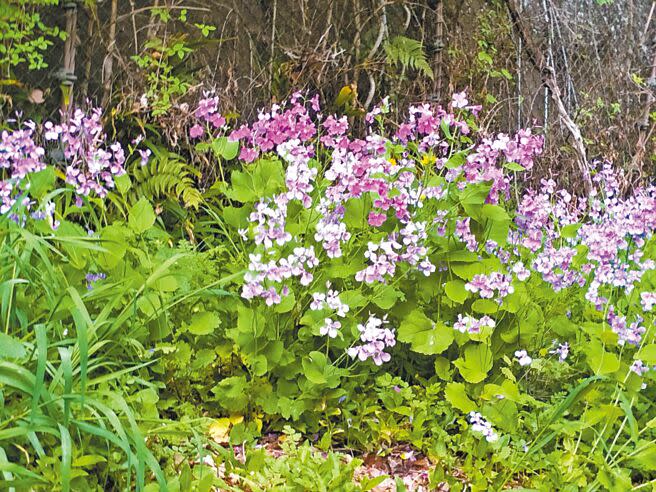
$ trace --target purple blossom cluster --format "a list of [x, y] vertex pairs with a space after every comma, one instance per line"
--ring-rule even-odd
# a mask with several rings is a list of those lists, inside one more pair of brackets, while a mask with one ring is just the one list
[[263, 263], [261, 254], [249, 254], [250, 263], [248, 267], [249, 271], [245, 275], [245, 283], [242, 290], [242, 298], [249, 299], [259, 297], [265, 300], [266, 305], [271, 306], [282, 302], [282, 298], [288, 295], [290, 290], [288, 285], [278, 286], [284, 282], [297, 277], [301, 286], [309, 286], [314, 277], [311, 271], [319, 264], [313, 247], [306, 248], [295, 247], [292, 254], [277, 261], [271, 260]]
[[311, 310], [322, 310], [327, 309], [335, 311], [338, 316], [344, 318], [350, 309], [348, 305], [340, 300], [339, 296], [339, 292], [331, 288], [330, 282], [326, 282], [327, 293], [317, 292], [312, 294], [312, 301], [310, 305]]
[[[501, 134], [474, 144], [461, 164], [453, 166], [451, 135], [469, 135], [472, 129], [462, 116], [468, 112], [475, 115], [481, 107], [470, 105], [464, 93], [454, 96], [450, 110], [424, 105], [411, 107], [407, 119], [391, 139], [376, 132], [384, 128], [379, 117], [389, 111], [389, 104], [384, 101], [367, 116], [368, 132], [362, 139], [349, 136], [349, 122], [345, 116], [321, 115], [317, 98], [307, 100], [297, 93], [289, 101], [260, 112], [257, 121], [251, 125], [244, 125], [230, 133], [230, 138], [241, 142], [240, 160], [250, 163], [266, 152], [274, 152], [285, 164], [285, 190], [274, 196], [261, 198], [249, 216], [250, 227], [240, 232], [253, 248], [242, 294], [245, 299], [263, 298], [268, 305], [278, 304], [293, 286], [287, 281], [296, 276], [302, 286], [312, 277], [312, 265], [317, 266], [323, 253], [329, 259], [340, 258], [355, 236], [347, 225], [346, 216], [351, 204], [358, 200], [370, 207], [362, 221], [371, 235], [363, 253], [366, 265], [354, 275], [354, 280], [366, 284], [389, 281], [399, 274], [399, 267], [429, 276], [437, 270], [430, 258], [429, 234], [445, 237], [457, 219], [455, 235], [470, 251], [479, 251], [478, 241], [470, 228], [469, 218], [457, 218], [449, 210], [442, 210], [436, 205], [445, 199], [452, 184], [460, 191], [469, 185], [491, 181], [495, 184], [486, 201], [496, 203], [502, 194], [508, 195], [510, 181], [503, 169], [503, 162], [510, 158], [529, 169], [541, 151], [542, 139], [527, 131], [511, 136]], [[350, 349], [351, 355], [361, 360], [372, 359], [378, 364], [390, 359], [383, 347], [394, 345], [391, 331], [380, 327], [383, 322], [374, 316], [364, 325], [359, 324], [363, 345]], [[496, 291], [500, 299], [513, 291], [511, 274], [496, 273], [474, 279], [469, 288], [490, 298]], [[291, 202], [299, 202], [315, 220], [311, 231], [294, 235], [286, 224]], [[295, 272], [289, 269], [284, 251], [295, 245], [305, 248], [312, 239], [316, 242], [320, 253], [308, 264], [295, 260]], [[331, 309], [342, 318], [349, 306], [340, 311], [334, 291], [328, 287], [328, 293], [313, 293], [311, 309]], [[492, 319], [484, 317], [479, 320], [459, 318], [465, 330], [477, 331], [483, 326], [495, 326]], [[323, 335], [337, 336], [343, 322], [327, 317], [319, 332]], [[442, 182], [420, 180], [420, 166], [433, 166], [432, 173], [445, 176]], [[419, 154], [389, 152], [393, 146], [413, 141]], [[323, 169], [315, 163], [316, 153], [326, 160]], [[509, 259], [511, 255], [495, 245], [495, 251]], [[529, 274], [519, 268], [515, 275], [525, 279]], [[428, 222], [418, 218], [427, 214]]]
[[490, 328], [494, 328], [496, 325], [495, 321], [487, 315], [485, 315], [479, 319], [469, 316], [463, 316], [462, 314], [458, 314], [458, 318], [452, 327], [456, 330], [463, 333], [477, 334], [481, 332], [481, 329], [486, 327]]
[[635, 321], [629, 323], [626, 317], [615, 313], [615, 309], [612, 305], [608, 310], [607, 320], [612, 329], [618, 336], [618, 344], [623, 345], [628, 342], [630, 344], [637, 346], [639, 345], [642, 339], [642, 335], [646, 332], [646, 328], [642, 324], [643, 319], [641, 317], [637, 317]]
[[350, 347], [347, 352], [350, 357], [358, 358], [361, 362], [371, 358], [376, 365], [381, 365], [391, 359], [390, 353], [384, 352], [385, 348], [393, 347], [396, 343], [396, 339], [393, 330], [384, 327], [387, 322], [386, 316], [381, 319], [370, 313], [368, 320], [364, 325], [358, 323], [358, 329], [360, 333], [360, 341], [364, 343], [362, 345]]
[[[295, 93], [287, 103], [272, 105], [269, 111], [260, 111], [256, 122], [250, 126], [244, 125], [230, 134], [231, 140], [239, 140], [243, 143], [240, 153], [240, 158], [246, 162], [253, 162], [261, 153], [273, 150], [280, 144], [294, 140], [298, 140], [303, 143], [308, 141], [317, 134], [317, 128], [303, 102], [301, 93]], [[318, 97], [311, 101], [312, 110], [319, 112]]]
[[45, 154], [44, 148], [36, 144], [34, 136], [36, 125], [32, 122], [26, 122], [22, 128], [14, 131], [3, 130], [0, 137], [0, 178], [4, 174], [5, 178], [0, 180], [0, 215], [4, 215], [12, 209], [18, 200], [22, 206], [28, 208], [31, 204], [26, 189], [21, 183], [27, 174], [40, 171], [46, 167], [44, 158]]
[[477, 293], [482, 298], [494, 298], [496, 290], [496, 296], [499, 301], [508, 295], [514, 292], [514, 288], [512, 285], [512, 276], [498, 272], [493, 272], [489, 274], [478, 274], [473, 277], [471, 281], [465, 284], [465, 289], [470, 292]]
[[189, 129], [189, 136], [193, 139], [199, 138], [205, 135], [207, 127], [217, 129], [222, 127], [226, 124], [226, 120], [219, 112], [219, 97], [205, 92], [204, 98], [200, 100], [194, 114], [198, 121]]
[[66, 182], [75, 187], [77, 195], [88, 196], [93, 193], [100, 197], [105, 197], [109, 189], [114, 188], [114, 178], [124, 174], [125, 153], [119, 141], [110, 143], [102, 125], [101, 117], [102, 111], [98, 107], [87, 114], [77, 108], [74, 112], [60, 124], [49, 122], [44, 123], [44, 137], [46, 141], [58, 141], [63, 148], [64, 157], [66, 161]]
[[565, 361], [569, 355], [570, 348], [568, 342], [560, 343], [554, 340], [554, 345], [558, 343], [557, 347], [549, 351], [550, 354], [557, 355], [561, 363]]
[[96, 282], [103, 280], [106, 278], [106, 274], [102, 273], [87, 273], [85, 277], [86, 284], [88, 290], [92, 290]]

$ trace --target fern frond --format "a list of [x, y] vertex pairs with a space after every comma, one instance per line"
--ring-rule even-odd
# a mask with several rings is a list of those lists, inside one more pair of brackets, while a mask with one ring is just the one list
[[135, 166], [132, 173], [133, 181], [133, 192], [137, 197], [142, 196], [152, 199], [168, 198], [183, 202], [185, 206], [197, 209], [203, 201], [202, 193], [197, 189], [194, 177], [196, 173], [195, 169], [187, 164], [181, 156], [162, 149], [150, 147], [154, 154], [146, 166]]
[[428, 62], [421, 42], [404, 36], [399, 35], [392, 38], [388, 41], [385, 47], [387, 58], [387, 62], [392, 65], [396, 65], [401, 66], [403, 70], [410, 68], [419, 71], [429, 78], [433, 79], [433, 72]]

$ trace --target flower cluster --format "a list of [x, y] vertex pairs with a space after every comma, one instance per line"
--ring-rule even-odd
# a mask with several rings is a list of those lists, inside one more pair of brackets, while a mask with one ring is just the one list
[[360, 333], [360, 340], [364, 345], [354, 346], [348, 349], [348, 355], [353, 358], [357, 358], [362, 361], [371, 358], [377, 366], [389, 361], [391, 357], [389, 353], [383, 351], [387, 348], [396, 345], [396, 340], [394, 332], [388, 328], [383, 327], [387, 323], [386, 316], [382, 319], [370, 314], [369, 318], [364, 325], [360, 324], [357, 326]]
[[[558, 356], [560, 362], [564, 362], [567, 358], [569, 354], [570, 348], [568, 342], [559, 343], [557, 347], [549, 351], [549, 353]], [[555, 340], [553, 344], [557, 343]]]
[[497, 297], [499, 300], [514, 292], [514, 288], [512, 285], [512, 276], [498, 272], [493, 272], [487, 275], [485, 274], [478, 274], [473, 277], [471, 281], [465, 284], [465, 289], [473, 293], [478, 293], [481, 298], [491, 298], [495, 297], [495, 291], [497, 291]]
[[[231, 139], [240, 141], [242, 162], [250, 163], [265, 153], [274, 153], [285, 165], [284, 189], [273, 196], [261, 196], [249, 216], [250, 227], [239, 231], [252, 249], [242, 294], [245, 299], [263, 298], [267, 305], [277, 304], [294, 288], [290, 280], [296, 276], [303, 287], [313, 278], [312, 268], [321, 264], [323, 255], [329, 261], [355, 251], [364, 257], [365, 265], [353, 274], [352, 280], [368, 285], [388, 282], [402, 274], [418, 273], [427, 277], [438, 271], [431, 258], [432, 236], [451, 240], [450, 231], [472, 252], [479, 252], [480, 245], [472, 230], [469, 217], [462, 218], [457, 211], [444, 206], [451, 192], [459, 193], [471, 185], [484, 186], [491, 180], [493, 185], [485, 201], [496, 204], [502, 195], [508, 195], [510, 180], [502, 164], [510, 158], [528, 169], [541, 150], [542, 138], [525, 131], [511, 137], [502, 134], [473, 143], [469, 136], [461, 153], [454, 150], [453, 139], [473, 133], [466, 115], [476, 115], [480, 108], [470, 104], [462, 93], [455, 96], [449, 109], [424, 105], [410, 107], [408, 117], [391, 139], [379, 132], [385, 126], [372, 124], [391, 109], [385, 100], [367, 116], [367, 134], [362, 138], [351, 138], [347, 117], [321, 114], [317, 98], [308, 100], [296, 93], [289, 101], [260, 112], [256, 123], [242, 126], [230, 133]], [[391, 330], [382, 327], [384, 321], [372, 315], [365, 324], [359, 324], [362, 345], [350, 349], [348, 354], [361, 360], [373, 359], [377, 365], [390, 359], [384, 348], [393, 345], [395, 339]], [[467, 288], [486, 297], [498, 296], [499, 302], [512, 291], [513, 273], [499, 273], [474, 277]], [[339, 298], [329, 286], [328, 293], [312, 293], [311, 309], [329, 309], [342, 319], [348, 311], [348, 306], [339, 304]], [[484, 327], [495, 327], [494, 321], [486, 315], [479, 320], [460, 316], [455, 329], [476, 333]], [[308, 227], [303, 230], [289, 223], [289, 212], [297, 213], [297, 203], [307, 210]], [[336, 337], [343, 322], [327, 316], [319, 331], [322, 336]], [[287, 255], [290, 248], [315, 248], [318, 252], [308, 264]], [[217, 107], [213, 99], [202, 104], [201, 117], [212, 117]], [[516, 263], [515, 276], [525, 280], [529, 274], [521, 263]], [[508, 261], [511, 254], [494, 244], [494, 251]], [[367, 244], [364, 252], [353, 240]]]
[[293, 249], [293, 253], [278, 261], [270, 260], [264, 263], [260, 254], [250, 254], [249, 272], [245, 274], [245, 283], [242, 290], [242, 297], [249, 300], [258, 297], [263, 298], [268, 306], [281, 303], [283, 297], [288, 295], [290, 291], [287, 285], [278, 286], [268, 284], [280, 284], [287, 280], [297, 277], [301, 286], [308, 286], [314, 278], [311, 270], [319, 264], [313, 247], [308, 248], [298, 247]]
[[5, 214], [12, 209], [15, 203], [19, 200], [21, 205], [29, 208], [30, 202], [25, 189], [21, 187], [21, 181], [30, 173], [39, 171], [45, 168], [44, 156], [45, 152], [44, 148], [35, 143], [34, 134], [36, 126], [33, 122], [27, 122], [22, 129], [11, 131], [4, 130], [0, 135], [0, 172], [5, 169], [6, 179], [0, 179], [0, 214]]
[[92, 110], [88, 115], [79, 109], [75, 110], [71, 115], [60, 124], [56, 125], [49, 121], [44, 124], [44, 136], [46, 141], [58, 141], [63, 148], [63, 152], [66, 163], [66, 182], [74, 186], [76, 191], [80, 195], [87, 196], [93, 193], [100, 197], [105, 197], [109, 189], [114, 188], [114, 178], [125, 173], [124, 164], [126, 160], [124, 150], [119, 142], [109, 143], [101, 122], [101, 110], [97, 108]]
[[219, 102], [218, 96], [211, 96], [210, 93], [205, 93], [203, 99], [199, 101], [197, 108], [194, 112], [194, 116], [198, 119], [198, 123], [196, 123], [189, 129], [189, 136], [194, 139], [199, 138], [205, 135], [207, 125], [217, 129], [222, 127], [226, 124], [226, 120], [220, 113], [218, 108]]
[[495, 321], [487, 315], [485, 315], [479, 319], [469, 316], [462, 316], [462, 314], [458, 314], [458, 320], [454, 323], [453, 328], [462, 333], [476, 334], [481, 332], [481, 329], [486, 327], [490, 328], [494, 328], [496, 325]]
[[615, 313], [615, 309], [611, 306], [608, 313], [607, 320], [612, 329], [618, 336], [618, 344], [623, 345], [627, 342], [638, 347], [642, 338], [642, 335], [646, 332], [646, 328], [640, 324], [644, 321], [639, 316], [633, 323], [628, 323], [626, 317]]
[[524, 367], [525, 366], [529, 366], [532, 364], [533, 360], [528, 354], [526, 350], [519, 350], [514, 352], [514, 354], [520, 366]]
[[485, 439], [489, 442], [493, 442], [497, 441], [499, 436], [494, 430], [491, 424], [478, 412], [473, 411], [469, 413], [469, 420], [472, 425], [472, 431], [477, 432], [482, 434]]
[[339, 292], [331, 288], [330, 282], [326, 282], [327, 293], [316, 292], [312, 294], [313, 299], [310, 306], [311, 310], [318, 310], [329, 309], [335, 311], [338, 316], [344, 318], [349, 311], [349, 306], [341, 301], [339, 297]]

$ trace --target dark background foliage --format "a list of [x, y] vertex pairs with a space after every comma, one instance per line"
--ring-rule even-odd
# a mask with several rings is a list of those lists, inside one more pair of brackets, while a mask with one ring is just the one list
[[[334, 111], [352, 113], [365, 110], [387, 94], [401, 105], [423, 101], [446, 101], [454, 90], [467, 90], [472, 99], [489, 107], [485, 124], [497, 131], [510, 131], [526, 125], [539, 125], [548, 134], [546, 155], [534, 173], [534, 177], [556, 176], [573, 181], [581, 179], [581, 165], [596, 159], [608, 159], [625, 168], [627, 184], [634, 184], [652, 172], [654, 119], [650, 117], [652, 107], [655, 17], [654, 3], [647, 0], [464, 0], [317, 0], [105, 0], [79, 3], [67, 51], [63, 46], [44, 53], [48, 68], [28, 71], [24, 65], [2, 70], [5, 77], [19, 82], [0, 85], [6, 94], [3, 112], [35, 98], [40, 112], [56, 113], [61, 98], [59, 87], [63, 66], [74, 74], [73, 99], [79, 103], [87, 99], [113, 107], [112, 115], [119, 119], [134, 115], [144, 117], [140, 101], [149, 88], [165, 96], [164, 111], [155, 116], [168, 143], [176, 143], [181, 136], [178, 121], [168, 109], [198, 99], [203, 89], [213, 88], [220, 94], [223, 110], [244, 119], [254, 118], [258, 108], [284, 98], [297, 88], [319, 93]], [[67, 28], [66, 2], [51, 6], [4, 0], [39, 12], [47, 24]]]

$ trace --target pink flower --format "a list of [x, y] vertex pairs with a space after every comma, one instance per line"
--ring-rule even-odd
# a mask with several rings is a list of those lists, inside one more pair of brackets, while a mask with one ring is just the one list
[[259, 153], [256, 149], [246, 147], [242, 147], [240, 151], [239, 159], [244, 161], [248, 163], [252, 162], [258, 157]]
[[205, 129], [200, 124], [196, 124], [189, 129], [189, 134], [190, 138], [195, 139], [200, 137], [204, 135], [205, 131]]
[[385, 223], [385, 222], [387, 218], [386, 214], [382, 213], [377, 213], [373, 211], [369, 213], [368, 220], [369, 225], [376, 227], [378, 227]]

